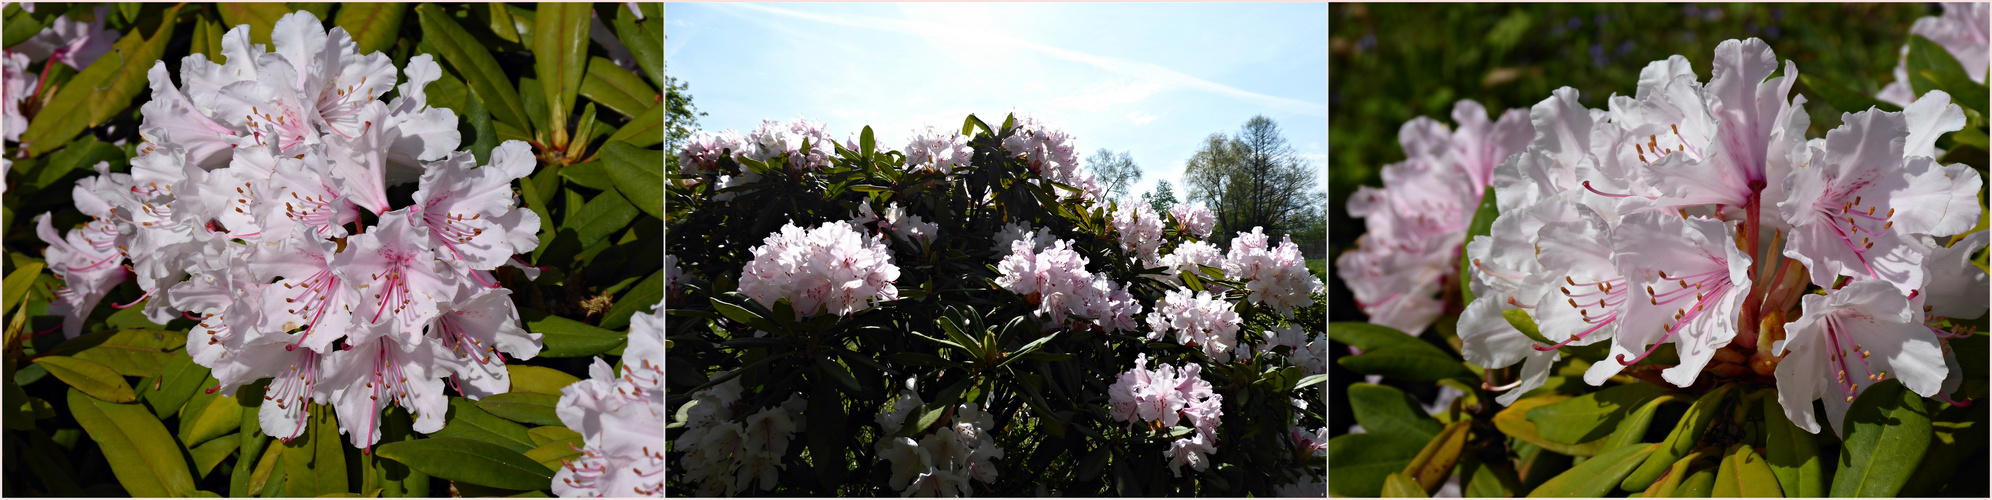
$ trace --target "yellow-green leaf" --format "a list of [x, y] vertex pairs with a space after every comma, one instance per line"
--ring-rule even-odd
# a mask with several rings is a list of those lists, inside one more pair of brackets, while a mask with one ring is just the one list
[[617, 141], [625, 142], [638, 147], [647, 147], [661, 143], [663, 139], [663, 118], [664, 106], [652, 106], [642, 113], [637, 115], [610, 136], [609, 141], [613, 142]]
[[333, 23], [347, 31], [356, 44], [358, 53], [367, 54], [391, 49], [399, 35], [400, 29], [405, 16], [408, 4], [402, 3], [368, 2], [343, 3]]
[[620, 142], [610, 141], [599, 150], [604, 159], [608, 176], [613, 182], [617, 191], [631, 204], [641, 211], [658, 219], [663, 220], [663, 175], [664, 153], [658, 150], [642, 149]]
[[288, 496], [310, 496], [349, 491], [343, 440], [331, 406], [311, 403], [304, 433], [284, 444], [284, 494]]
[[1770, 468], [1751, 446], [1743, 444], [1733, 444], [1718, 468], [1715, 482], [1711, 494], [1716, 497], [1778, 498], [1784, 496], [1776, 477]]
[[147, 72], [159, 61], [173, 35], [176, 17], [181, 7], [176, 6], [163, 15], [157, 29], [148, 37], [142, 29], [133, 29], [113, 45], [111, 52], [99, 58], [71, 79], [44, 105], [43, 109], [62, 111], [41, 114], [29, 125], [20, 138], [32, 156], [39, 156], [65, 145], [86, 128], [101, 124], [130, 107], [133, 98], [148, 86]]
[[559, 396], [562, 388], [581, 380], [577, 377], [558, 370], [532, 365], [508, 364], [506, 368], [510, 379], [512, 392], [529, 392]]
[[44, 356], [34, 360], [34, 363], [39, 364], [64, 383], [95, 398], [115, 403], [128, 403], [136, 400], [137, 396], [132, 387], [115, 371], [97, 362], [64, 356]]
[[591, 3], [541, 3], [536, 11], [534, 33], [532, 41], [535, 68], [548, 109], [549, 122], [545, 125], [551, 133], [553, 148], [564, 148], [569, 141], [568, 121], [588, 63], [586, 50], [589, 40]]
[[528, 392], [511, 392], [489, 396], [476, 402], [476, 406], [496, 416], [517, 422], [540, 425], [560, 425], [560, 421], [555, 414], [555, 407], [561, 397], [553, 395]]
[[1624, 447], [1601, 453], [1551, 479], [1530, 493], [1528, 497], [1601, 497], [1608, 493], [1661, 445], [1656, 443], [1643, 446]]
[[1424, 488], [1406, 474], [1400, 472], [1391, 474], [1385, 478], [1381, 497], [1387, 498], [1428, 498]]
[[533, 125], [528, 119], [518, 92], [489, 51], [461, 26], [449, 12], [434, 3], [424, 3], [416, 8], [419, 23], [425, 40], [433, 46], [444, 61], [458, 73], [489, 109], [494, 118], [518, 128], [528, 128]]
[[134, 497], [186, 496], [196, 489], [181, 448], [158, 420], [141, 405], [116, 404], [97, 399], [73, 389], [67, 392], [70, 412], [101, 450], [120, 484]]
[[1775, 396], [1761, 398], [1764, 406], [1767, 459], [1766, 463], [1773, 471], [1780, 485], [1780, 489], [1793, 497], [1825, 497], [1825, 486], [1821, 460], [1814, 441], [1814, 435], [1796, 426], [1786, 417], [1778, 400]]
[[1496, 414], [1493, 421], [1497, 429], [1510, 436], [1546, 450], [1567, 455], [1587, 457], [1598, 454], [1604, 443], [1604, 438], [1575, 445], [1560, 443], [1543, 438], [1534, 423], [1527, 420], [1525, 416], [1534, 408], [1563, 401], [1572, 398], [1568, 395], [1552, 394], [1518, 400], [1507, 408]]
[[0, 301], [0, 311], [13, 311], [15, 305], [25, 296], [39, 276], [44, 267], [43, 263], [36, 262], [18, 267], [4, 277], [4, 301]]
[[[198, 392], [186, 405], [180, 415], [179, 437], [186, 446], [196, 447], [210, 440], [239, 431], [243, 413], [233, 397], [203, 391]], [[210, 387], [216, 382], [211, 376], [207, 381]]]
[[605, 58], [595, 56], [588, 59], [587, 72], [580, 87], [580, 94], [626, 116], [636, 117], [658, 104], [659, 92], [637, 75]]
[[230, 434], [225, 436], [211, 440], [190, 450], [190, 454], [194, 461], [196, 477], [204, 478], [224, 459], [235, 451], [240, 443], [240, 434]]
[[228, 29], [245, 24], [249, 26], [251, 43], [270, 46], [274, 24], [287, 14], [292, 12], [285, 3], [240, 3], [224, 2], [215, 5]]

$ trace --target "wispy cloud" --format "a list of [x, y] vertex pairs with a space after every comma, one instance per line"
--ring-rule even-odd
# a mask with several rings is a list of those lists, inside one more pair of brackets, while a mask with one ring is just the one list
[[1143, 125], [1157, 120], [1160, 117], [1140, 111], [1136, 111], [1128, 116], [1129, 120], [1136, 125]]

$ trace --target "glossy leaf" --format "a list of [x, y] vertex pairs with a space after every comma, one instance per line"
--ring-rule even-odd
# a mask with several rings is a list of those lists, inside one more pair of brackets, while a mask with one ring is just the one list
[[1459, 281], [1458, 289], [1461, 294], [1463, 304], [1470, 304], [1476, 299], [1471, 287], [1472, 273], [1470, 272], [1471, 260], [1464, 248], [1464, 244], [1469, 244], [1477, 237], [1489, 234], [1494, 221], [1499, 215], [1494, 186], [1488, 186], [1483, 193], [1482, 200], [1475, 210], [1461, 245], [1457, 274]]
[[555, 413], [555, 407], [560, 399], [559, 395], [554, 395], [515, 391], [508, 393], [498, 394], [483, 398], [475, 403], [477, 407], [493, 415], [516, 422], [539, 425], [562, 425]]
[[[143, 30], [133, 29], [114, 44], [111, 52], [93, 62], [69, 80], [44, 105], [43, 109], [67, 111], [39, 114], [23, 132], [20, 139], [32, 156], [40, 156], [65, 145], [86, 128], [100, 125], [129, 108], [134, 98], [147, 88], [147, 73], [164, 54], [167, 45], [172, 39], [180, 6], [175, 6], [161, 16], [162, 21], [149, 37]], [[222, 4], [225, 16], [228, 8], [249, 4]], [[268, 29], [264, 28], [264, 42], [268, 37]]]
[[617, 11], [612, 26], [618, 38], [630, 51], [645, 74], [654, 83], [660, 85], [664, 82], [663, 18], [661, 4], [638, 3], [638, 8], [645, 12], [644, 19], [640, 21], [626, 8]]
[[552, 471], [515, 450], [482, 441], [448, 437], [432, 437], [427, 439], [412, 440], [385, 444], [374, 450], [378, 457], [396, 461], [413, 469], [442, 479], [499, 488], [522, 490], [533, 490], [549, 487], [553, 476]]
[[594, 56], [589, 59], [586, 74], [580, 85], [580, 94], [625, 116], [634, 117], [658, 105], [659, 92], [648, 84], [639, 76], [605, 58]]
[[[256, 464], [248, 481], [245, 496], [280, 496], [278, 495], [262, 495], [266, 488], [274, 489], [282, 487], [282, 479], [281, 462], [284, 455], [283, 450], [284, 442], [273, 439]], [[273, 478], [277, 480], [274, 485], [270, 482]]]
[[1900, 112], [1902, 107], [1881, 101], [1857, 90], [1847, 87], [1845, 83], [1808, 74], [1800, 74], [1799, 78], [1804, 87], [1811, 90], [1810, 95], [1815, 95], [1832, 107], [1844, 113], [1853, 113], [1875, 108], [1890, 112]]
[[1662, 387], [1646, 383], [1637, 383], [1614, 386], [1591, 392], [1556, 403], [1532, 409], [1526, 416], [1537, 428], [1545, 439], [1564, 444], [1584, 443], [1607, 437], [1634, 407], [1664, 391]]
[[582, 455], [581, 449], [586, 445], [578, 434], [570, 439], [555, 440], [546, 442], [531, 450], [527, 451], [523, 455], [550, 470], [556, 470], [563, 466], [564, 461], [572, 460]]
[[[199, 390], [181, 412], [178, 436], [186, 446], [195, 447], [224, 435], [238, 431], [243, 415], [234, 398]], [[211, 376], [206, 383], [211, 384], [216, 382]]]
[[615, 190], [614, 181], [609, 178], [605, 162], [597, 160], [567, 166], [559, 169], [558, 175], [564, 180], [569, 183], [596, 190]]
[[184, 496], [195, 489], [189, 466], [178, 445], [160, 422], [141, 406], [110, 403], [71, 389], [67, 397], [71, 414], [101, 449], [120, 485], [134, 497]]
[[1426, 445], [1403, 472], [1417, 482], [1425, 493], [1435, 492], [1453, 473], [1467, 439], [1471, 421], [1463, 420], [1449, 425]]
[[272, 46], [272, 31], [274, 26], [283, 16], [292, 12], [285, 3], [220, 3], [215, 5], [222, 18], [225, 27], [231, 29], [236, 26], [249, 25], [250, 43]]
[[416, 8], [421, 31], [425, 40], [433, 46], [444, 61], [464, 78], [465, 82], [485, 104], [496, 119], [522, 129], [531, 127], [518, 91], [512, 84], [512, 80], [505, 75], [495, 58], [443, 8], [432, 3], [424, 3]]
[[1766, 441], [1766, 463], [1772, 470], [1780, 485], [1780, 489], [1791, 497], [1820, 497], [1825, 495], [1825, 485], [1821, 460], [1814, 441], [1814, 435], [1792, 424], [1784, 415], [1783, 410], [1776, 397], [1766, 397], [1762, 399]]
[[652, 307], [664, 300], [664, 281], [666, 277], [663, 271], [653, 273], [625, 291], [603, 316], [599, 326], [606, 329], [621, 330], [629, 327], [629, 318], [637, 312], [649, 313]]
[[334, 19], [334, 25], [345, 29], [355, 42], [358, 53], [363, 55], [391, 49], [399, 35], [408, 5], [404, 3], [353, 2], [355, 3], [340, 3], [341, 7]]
[[510, 379], [512, 392], [527, 392], [557, 396], [561, 395], [561, 389], [581, 380], [575, 376], [562, 371], [540, 366], [517, 364], [508, 364], [506, 368]]
[[1620, 447], [1640, 444], [1649, 431], [1654, 416], [1661, 405], [1678, 400], [1673, 395], [1662, 394], [1643, 403], [1620, 421], [1599, 451], [1606, 451]]
[[1946, 48], [1920, 35], [1912, 34], [1908, 38], [1906, 60], [1910, 86], [1916, 95], [1921, 96], [1932, 90], [1944, 90], [1959, 105], [1983, 113], [1987, 112], [1987, 90], [1985, 85], [1972, 81], [1959, 61]]
[[[434, 437], [459, 437], [489, 443], [522, 453], [535, 447], [524, 426], [495, 416], [477, 407], [473, 402], [461, 397], [453, 397], [450, 401], [450, 413], [447, 417], [447, 423], [443, 429], [430, 435]], [[428, 472], [432, 475], [442, 476], [433, 472]]]
[[64, 342], [44, 354], [68, 356], [100, 363], [125, 376], [153, 377], [160, 375], [162, 366], [172, 359], [171, 351], [184, 347], [186, 332], [152, 329], [127, 329], [117, 331], [86, 334]]
[[1505, 434], [1527, 443], [1561, 454], [1586, 457], [1596, 455], [1603, 446], [1604, 439], [1574, 445], [1555, 442], [1542, 437], [1536, 425], [1526, 419], [1527, 413], [1535, 408], [1563, 401], [1572, 398], [1566, 395], [1552, 394], [1521, 399], [1498, 413], [1493, 419], [1496, 428]]
[[1765, 461], [1751, 446], [1738, 444], [1732, 446], [1719, 465], [1711, 495], [1715, 497], [1777, 498], [1784, 496], [1775, 475]]
[[231, 434], [211, 440], [190, 450], [190, 454], [194, 461], [194, 472], [196, 478], [205, 478], [224, 459], [235, 452], [240, 443], [240, 434]]
[[1528, 497], [1603, 497], [1661, 446], [1658, 442], [1643, 446], [1624, 447], [1601, 453], [1573, 467], [1533, 490]]
[[1347, 388], [1349, 405], [1358, 423], [1367, 432], [1403, 437], [1423, 443], [1433, 440], [1445, 427], [1436, 420], [1425, 414], [1418, 404], [1400, 390], [1394, 387], [1356, 382]]
[[1328, 332], [1331, 340], [1352, 346], [1365, 351], [1375, 350], [1387, 347], [1410, 346], [1425, 343], [1414, 335], [1410, 335], [1390, 327], [1362, 322], [1338, 322], [1329, 324]]
[[588, 63], [586, 48], [589, 42], [590, 3], [545, 3], [538, 5], [535, 14], [532, 44], [535, 71], [542, 86], [543, 98], [548, 106], [549, 121], [546, 128], [550, 130], [554, 147], [563, 147], [569, 142], [568, 121]]
[[1475, 375], [1458, 360], [1430, 345], [1404, 345], [1367, 351], [1360, 355], [1344, 357], [1337, 360], [1342, 366], [1358, 373], [1384, 376], [1388, 378], [1428, 382], [1450, 377], [1463, 377]]
[[606, 164], [608, 176], [614, 183], [616, 190], [635, 207], [659, 220], [663, 219], [663, 178], [664, 151], [642, 149], [618, 142], [610, 142], [601, 148], [600, 153]]
[[1381, 496], [1385, 498], [1428, 498], [1424, 488], [1413, 479], [1401, 472], [1391, 474], [1385, 478]]
[[624, 142], [637, 147], [649, 147], [663, 142], [664, 136], [663, 122], [665, 106], [655, 104], [645, 111], [636, 115], [607, 139], [612, 142]]
[[33, 361], [47, 369], [49, 373], [69, 386], [98, 399], [115, 403], [128, 403], [136, 400], [137, 396], [133, 389], [122, 377], [109, 367], [93, 361], [63, 356], [43, 356]]
[[1927, 411], [1920, 397], [1906, 389], [1895, 379], [1889, 379], [1868, 387], [1854, 400], [1843, 421], [1844, 437], [1838, 465], [1829, 494], [1836, 497], [1861, 496], [1893, 496], [1900, 491], [1920, 462], [1932, 438], [1932, 428]]
[[9, 272], [4, 279], [4, 302], [0, 302], [0, 310], [9, 311], [14, 311], [16, 304], [22, 300], [35, 282], [44, 268], [44, 264], [37, 262], [16, 267], [13, 271]]
[[332, 406], [311, 404], [303, 434], [283, 443], [284, 493], [290, 496], [315, 496], [349, 491], [343, 440]]
[[1390, 474], [1399, 473], [1416, 457], [1422, 444], [1402, 436], [1390, 436], [1378, 434], [1364, 433], [1343, 435], [1330, 439], [1328, 449], [1330, 479], [1328, 486], [1331, 495], [1350, 497], [1375, 497], [1380, 495], [1385, 478]]
[[563, 317], [521, 307], [519, 311], [528, 332], [543, 334], [541, 340], [544, 348], [537, 356], [546, 357], [572, 357], [597, 355], [612, 349], [626, 340], [626, 335]]
[[616, 191], [606, 191], [597, 195], [578, 210], [571, 211], [564, 221], [562, 227], [575, 230], [580, 246], [585, 248], [605, 239], [629, 225], [640, 211]]

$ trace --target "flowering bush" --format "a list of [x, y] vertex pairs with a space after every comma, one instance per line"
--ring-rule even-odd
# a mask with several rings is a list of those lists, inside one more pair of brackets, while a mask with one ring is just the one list
[[[1606, 110], [1584, 108], [1575, 89], [1561, 88], [1525, 112], [1511, 109], [1490, 126], [1480, 105], [1464, 100], [1454, 108], [1458, 131], [1423, 117], [1399, 129], [1407, 160], [1383, 167], [1384, 188], [1362, 188], [1347, 205], [1369, 228], [1359, 247], [1338, 257], [1339, 273], [1371, 321], [1331, 324], [1331, 337], [1349, 348], [1338, 364], [1357, 373], [1447, 385], [1450, 411], [1411, 408], [1399, 389], [1372, 381], [1348, 386], [1349, 401], [1363, 432], [1331, 439], [1331, 493], [1354, 496], [1433, 492], [1453, 477], [1467, 493], [1548, 496], [1859, 496], [1928, 493], [1983, 478], [1959, 473], [1959, 462], [1981, 450], [1982, 436], [1962, 437], [1951, 429], [1984, 425], [1984, 347], [1986, 219], [1982, 154], [1970, 166], [1944, 150], [1984, 144], [1984, 44], [1940, 47], [1922, 35], [1987, 32], [1983, 5], [1945, 7], [1980, 14], [1919, 21], [1907, 49], [1903, 107], [1850, 110], [1822, 137], [1810, 137], [1799, 68], [1756, 38], [1717, 43], [1706, 83], [1680, 54], [1643, 67], [1634, 95], [1611, 95]], [[1457, 357], [1414, 337], [1435, 323]], [[1663, 406], [1687, 406], [1677, 420]]]
[[1322, 496], [1324, 342], [1318, 335], [1324, 293], [1290, 239], [1273, 246], [1261, 230], [1238, 235], [1228, 256], [1206, 241], [1215, 217], [1202, 206], [1168, 213], [1102, 199], [1098, 184], [1077, 164], [1073, 137], [1033, 117], [1011, 117], [996, 127], [970, 115], [959, 131], [927, 126], [898, 151], [877, 144], [869, 127], [840, 142], [813, 120], [768, 121], [749, 134], [700, 132], [685, 143], [667, 177], [668, 256], [674, 275], [666, 295], [670, 461], [686, 465], [666, 474], [673, 490], [717, 495], [990, 496], [1073, 494]]
[[[25, 4], [6, 6], [7, 222], [33, 229], [6, 233], [6, 442], [27, 460], [9, 460], [8, 495], [168, 496], [477, 495], [547, 492], [563, 496], [663, 496], [664, 457], [662, 272], [661, 124], [661, 5], [477, 6], [231, 4], [227, 5]], [[508, 74], [499, 60], [529, 62]]]

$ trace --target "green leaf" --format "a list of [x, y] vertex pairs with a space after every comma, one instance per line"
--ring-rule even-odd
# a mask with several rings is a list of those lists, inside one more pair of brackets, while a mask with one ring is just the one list
[[468, 146], [479, 165], [490, 165], [490, 152], [500, 143], [497, 131], [492, 122], [490, 114], [481, 97], [474, 95], [464, 97], [464, 117], [472, 129], [474, 138]]
[[1834, 108], [1844, 113], [1853, 113], [1875, 108], [1890, 112], [1900, 112], [1902, 107], [1881, 101], [1860, 91], [1848, 87], [1844, 84], [1834, 80], [1822, 78], [1809, 74], [1802, 74], [1798, 76], [1804, 87], [1812, 92], [1802, 92], [1816, 96]]
[[1394, 387], [1356, 382], [1347, 387], [1349, 404], [1358, 423], [1368, 432], [1403, 437], [1423, 443], [1435, 438], [1443, 427], [1437, 420], [1424, 413], [1416, 402], [1400, 390]]
[[1424, 489], [1413, 479], [1401, 472], [1397, 472], [1386, 476], [1380, 497], [1389, 498], [1429, 498]]
[[398, 462], [412, 469], [443, 479], [498, 488], [533, 490], [550, 487], [553, 475], [552, 471], [515, 450], [476, 440], [446, 437], [434, 437], [427, 439], [404, 441], [382, 445], [376, 451], [377, 456]]
[[1429, 382], [1451, 377], [1470, 377], [1475, 375], [1457, 360], [1434, 347], [1420, 341], [1420, 345], [1410, 345], [1391, 347], [1368, 351], [1360, 355], [1340, 358], [1338, 362], [1342, 366], [1358, 373], [1384, 376], [1388, 378]]
[[1910, 85], [1916, 95], [1921, 96], [1932, 90], [1943, 90], [1960, 105], [1983, 113], [1987, 112], [1987, 90], [1985, 85], [1973, 82], [1955, 56], [1942, 46], [1920, 35], [1911, 34], [1908, 41], [1906, 59]]
[[1749, 445], [1733, 444], [1718, 466], [1715, 480], [1711, 493], [1713, 497], [1744, 498], [1778, 498], [1784, 496], [1776, 477], [1762, 457]]
[[[133, 29], [113, 45], [112, 50], [89, 65], [63, 85], [42, 109], [63, 111], [39, 114], [21, 135], [20, 140], [33, 156], [40, 156], [65, 145], [86, 128], [100, 125], [129, 108], [133, 99], [147, 87], [149, 70], [159, 61], [173, 35], [179, 7], [177, 5], [159, 18], [163, 20], [149, 38], [141, 29]], [[225, 12], [231, 7], [251, 4], [221, 4]]]
[[306, 426], [299, 436], [283, 443], [284, 491], [287, 496], [315, 496], [348, 491], [344, 446], [333, 408], [329, 405], [309, 404]]
[[580, 94], [625, 116], [635, 117], [658, 105], [659, 92], [637, 75], [605, 58], [594, 56], [588, 60], [587, 73], [580, 85]]
[[1955, 407], [1940, 401], [1928, 401], [1932, 413], [1933, 439], [1921, 463], [1899, 495], [1904, 496], [1939, 496], [1940, 489], [1957, 479], [1961, 482], [1976, 482], [1974, 475], [1959, 476], [1960, 466], [1986, 446], [1986, 421], [1987, 411], [1983, 405], [1973, 405], [1967, 408]]
[[123, 378], [112, 369], [97, 362], [64, 356], [43, 356], [32, 361], [42, 366], [58, 379], [72, 387], [95, 398], [115, 403], [128, 403], [137, 400], [136, 393]]
[[1660, 442], [1648, 445], [1624, 447], [1600, 453], [1560, 474], [1532, 491], [1528, 497], [1603, 497], [1660, 447]]
[[[194, 20], [194, 30], [191, 38], [192, 44], [189, 49], [190, 55], [201, 54], [210, 61], [223, 61], [221, 39], [226, 30], [220, 23], [203, 14]], [[134, 2], [128, 5], [139, 5]], [[119, 4], [121, 8], [126, 4]]]
[[1641, 443], [1650, 428], [1653, 419], [1659, 407], [1663, 404], [1678, 400], [1673, 395], [1662, 394], [1657, 397], [1647, 400], [1619, 422], [1600, 449], [1601, 452]]
[[1493, 422], [1498, 430], [1521, 441], [1558, 453], [1574, 456], [1588, 457], [1598, 454], [1604, 443], [1603, 439], [1575, 445], [1561, 443], [1545, 439], [1540, 433], [1536, 424], [1527, 420], [1526, 416], [1532, 409], [1568, 400], [1571, 396], [1557, 394], [1546, 395], [1520, 399], [1495, 415]]
[[[259, 420], [260, 402], [255, 406], [240, 406], [238, 411], [242, 414], [241, 423], [237, 433], [239, 454], [229, 478], [229, 496], [238, 497], [255, 496], [249, 491], [254, 473], [254, 468], [269, 448], [271, 438], [262, 431]], [[253, 384], [237, 391], [238, 400], [259, 401], [263, 394], [263, 388]], [[202, 373], [206, 373], [204, 367]]]
[[591, 356], [603, 353], [624, 342], [626, 337], [623, 333], [607, 330], [571, 319], [521, 307], [519, 311], [528, 332], [543, 334], [541, 340], [544, 349], [537, 355], [543, 357], [568, 357]]
[[848, 393], [856, 394], [862, 391], [863, 389], [852, 374], [849, 368], [836, 362], [827, 356], [815, 357], [820, 376], [826, 376], [840, 384]]
[[1330, 495], [1348, 497], [1379, 497], [1387, 475], [1401, 472], [1419, 453], [1421, 444], [1406, 437], [1365, 433], [1341, 435], [1329, 440], [1328, 447], [1330, 481], [1328, 485]]
[[1509, 309], [1502, 311], [1502, 315], [1512, 327], [1519, 331], [1532, 340], [1546, 346], [1555, 346], [1558, 342], [1548, 340], [1540, 334], [1538, 326], [1525, 309]]
[[556, 395], [543, 394], [528, 392], [510, 392], [490, 396], [476, 402], [477, 407], [493, 415], [516, 422], [540, 425], [562, 425], [554, 411], [560, 397]]
[[1767, 454], [1766, 463], [1772, 470], [1780, 485], [1780, 489], [1791, 497], [1825, 497], [1825, 485], [1821, 462], [1814, 440], [1814, 435], [1796, 426], [1784, 415], [1782, 406], [1775, 396], [1762, 398]]
[[86, 173], [93, 172], [97, 163], [106, 161], [114, 168], [127, 164], [125, 152], [118, 147], [106, 142], [102, 142], [92, 135], [84, 135], [80, 139], [73, 141], [66, 147], [49, 156], [48, 160], [32, 172], [22, 172], [26, 176], [17, 189], [22, 189], [26, 192], [38, 191], [56, 185], [72, 172], [81, 171]]
[[613, 26], [617, 38], [627, 47], [653, 84], [662, 85], [665, 80], [663, 43], [664, 35], [661, 3], [655, 4], [639, 3], [639, 8], [645, 12], [644, 19], [639, 21], [627, 8], [617, 10]]
[[[221, 436], [238, 431], [241, 423], [242, 411], [234, 398], [204, 391], [198, 391], [181, 412], [178, 436], [187, 447], [194, 447]], [[209, 384], [217, 381], [211, 377], [206, 379]]]
[[[535, 447], [524, 426], [495, 416], [477, 407], [473, 402], [461, 397], [452, 397], [450, 403], [450, 414], [445, 427], [430, 436], [435, 437], [458, 437], [480, 441], [504, 447], [522, 453]], [[432, 475], [441, 476], [430, 471]]]
[[1471, 290], [1472, 273], [1470, 273], [1471, 259], [1463, 246], [1472, 242], [1476, 237], [1490, 234], [1492, 224], [1499, 215], [1494, 186], [1488, 186], [1484, 191], [1482, 200], [1476, 209], [1462, 243], [1458, 266], [1459, 289], [1462, 304], [1471, 304], [1476, 298]]
[[581, 455], [580, 449], [586, 444], [578, 433], [571, 438], [548, 441], [527, 452], [523, 455], [550, 470], [557, 470], [564, 465], [564, 461], [572, 460]]
[[637, 208], [659, 220], [663, 220], [664, 151], [642, 149], [619, 142], [610, 142], [599, 149], [607, 168], [608, 177], [613, 181], [618, 192]]
[[565, 147], [569, 142], [568, 120], [588, 64], [587, 47], [589, 40], [590, 18], [590, 5], [585, 3], [549, 3], [538, 5], [534, 22], [534, 35], [532, 42], [535, 72], [542, 85], [543, 98], [548, 106], [549, 121], [546, 125], [554, 147]]
[[605, 191], [615, 189], [614, 181], [610, 179], [605, 162], [598, 160], [562, 167], [558, 173], [559, 177], [573, 184], [592, 189]]
[[352, 2], [354, 3], [342, 3], [338, 13], [334, 20], [335, 25], [345, 29], [357, 45], [358, 53], [364, 55], [391, 49], [398, 38], [408, 5], [403, 3]]
[[170, 360], [172, 350], [179, 349], [185, 345], [185, 332], [151, 329], [128, 329], [116, 331], [88, 334], [66, 341], [44, 354], [51, 355], [63, 355], [96, 362], [112, 368], [121, 375], [147, 377], [158, 376], [163, 365]]
[[[282, 496], [278, 494], [262, 495], [267, 487], [281, 489], [283, 484], [281, 464], [283, 455], [282, 451], [283, 441], [273, 440], [269, 444], [268, 449], [263, 452], [260, 459], [256, 464], [248, 481], [245, 496]], [[270, 481], [276, 479], [274, 483]]]
[[1864, 496], [1893, 496], [1903, 487], [1922, 459], [1925, 450], [1932, 438], [1932, 428], [1927, 411], [1920, 397], [1902, 387], [1898, 380], [1889, 379], [1870, 386], [1857, 397], [1844, 418], [1843, 427], [1845, 434], [1838, 467], [1834, 475], [1830, 495], [1837, 497]]
[[232, 433], [225, 436], [211, 440], [190, 450], [190, 454], [194, 461], [195, 478], [204, 478], [224, 459], [235, 451], [240, 443], [240, 435]]
[[1362, 322], [1336, 322], [1329, 325], [1328, 332], [1331, 340], [1352, 346], [1365, 351], [1391, 347], [1419, 344], [1428, 345], [1414, 335], [1410, 335], [1390, 327]]
[[1513, 497], [1523, 488], [1511, 463], [1504, 461], [1489, 463], [1483, 463], [1469, 456], [1461, 462], [1461, 489], [1464, 497], [1475, 498]]
[[870, 126], [865, 126], [862, 130], [860, 136], [860, 153], [867, 158], [871, 157], [876, 152], [874, 135]]
[[638, 209], [616, 191], [606, 191], [597, 195], [578, 210], [573, 211], [563, 224], [563, 228], [574, 229], [581, 247], [585, 248], [605, 239], [627, 226], [639, 213]]
[[510, 391], [515, 392], [527, 392], [557, 396], [561, 396], [561, 389], [581, 380], [575, 376], [559, 370], [538, 366], [519, 364], [507, 364], [506, 368], [511, 384]]
[[495, 119], [521, 129], [531, 128], [532, 124], [528, 119], [518, 91], [511, 83], [493, 56], [443, 8], [433, 3], [424, 3], [416, 8], [420, 29], [424, 37], [458, 74], [462, 75], [467, 84], [486, 103]]
[[624, 142], [637, 147], [649, 147], [663, 142], [663, 122], [665, 106], [656, 105], [635, 116], [609, 137], [608, 142]]
[[60, 14], [61, 10], [44, 8], [38, 13], [29, 12], [16, 3], [11, 3], [5, 6], [5, 26], [0, 31], [5, 33], [3, 46], [10, 48], [33, 37], [49, 26]]
[[292, 12], [288, 6], [283, 3], [219, 3], [215, 5], [220, 14], [225, 25], [230, 28], [249, 24], [250, 43], [271, 46], [273, 27], [283, 16]]
[[1575, 444], [1589, 442], [1608, 436], [1633, 407], [1663, 392], [1664, 388], [1648, 383], [1636, 383], [1610, 387], [1556, 403], [1535, 408], [1527, 414], [1527, 418], [1536, 425], [1545, 439], [1564, 444]]
[[19, 266], [4, 277], [4, 292], [4, 302], [0, 302], [0, 310], [9, 311], [15, 310], [15, 305], [20, 302], [37, 280], [44, 267], [44, 263], [37, 262]]
[[162, 424], [140, 405], [114, 404], [97, 399], [73, 389], [67, 392], [68, 404], [72, 415], [102, 451], [120, 485], [134, 497], [185, 496], [196, 489], [189, 466], [178, 445]]

